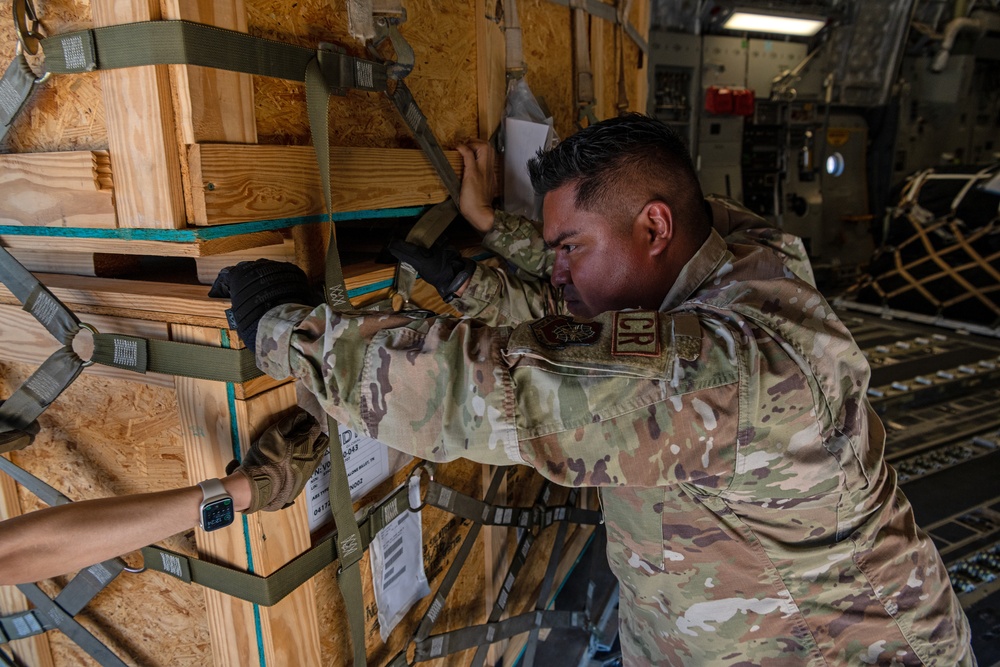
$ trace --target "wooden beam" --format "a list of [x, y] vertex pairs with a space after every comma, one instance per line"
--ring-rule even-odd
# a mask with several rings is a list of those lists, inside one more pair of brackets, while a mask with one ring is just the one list
[[[254, 115], [253, 81], [251, 75], [212, 68], [178, 65], [170, 67], [176, 96], [178, 133], [182, 143], [217, 142], [253, 144], [257, 142], [256, 123]], [[165, 19], [185, 20], [247, 33], [247, 18], [243, 0], [161, 0]]]
[[[626, 39], [625, 55], [631, 54], [637, 59], [631, 63], [626, 60], [625, 67], [626, 73], [633, 70], [633, 63], [641, 63], [641, 67], [637, 67], [634, 71], [635, 81], [635, 100], [631, 99], [630, 92], [630, 109], [644, 113], [648, 106], [649, 84], [649, 59], [647, 54], [643, 54], [631, 39]], [[631, 20], [636, 29], [648, 42], [651, 16], [651, 2], [647, 0], [643, 0], [634, 3], [631, 15]]]
[[[323, 214], [323, 204], [314, 149], [308, 146], [197, 144], [189, 147], [194, 207], [193, 225], [211, 225], [256, 220], [266, 220]], [[447, 192], [423, 152], [413, 149], [349, 148], [331, 147], [333, 209], [338, 212], [416, 206], [439, 203], [447, 197]], [[446, 151], [450, 164], [461, 173], [461, 159], [457, 151]]]
[[[11, 642], [8, 646], [16, 663], [41, 667], [55, 667], [47, 633], [46, 633]], [[22, 511], [16, 482], [7, 475], [0, 472], [0, 521], [21, 515]], [[0, 614], [7, 615], [30, 609], [31, 607], [26, 598], [14, 586], [0, 586]]]
[[498, 4], [493, 0], [476, 0], [477, 80], [479, 137], [488, 140], [499, 127], [504, 109], [506, 93], [506, 47], [504, 35], [500, 27], [499, 18], [495, 16]]
[[139, 270], [139, 257], [126, 255], [97, 253], [61, 253], [47, 250], [25, 249], [13, 249], [8, 251], [26, 268], [33, 273], [56, 273], [89, 276], [112, 277]]
[[114, 205], [110, 158], [107, 151], [69, 151], [63, 152], [0, 155], [0, 222], [4, 225], [52, 226], [107, 228], [115, 228], [117, 224]]
[[[243, 261], [250, 261], [262, 258], [295, 263], [296, 255], [296, 243], [291, 239], [284, 239], [284, 243], [258, 248], [254, 248], [196, 259], [198, 281], [203, 284], [210, 285], [214, 282], [220, 271], [224, 268]], [[301, 225], [294, 229], [303, 228], [310, 229], [318, 227], [318, 225]]]
[[184, 242], [159, 241], [130, 238], [100, 238], [73, 236], [35, 236], [0, 233], [0, 244], [9, 249], [41, 250], [72, 253], [98, 253], [176, 257], [203, 257], [245, 249], [273, 245], [284, 241], [279, 231], [259, 231], [213, 239]]
[[[188, 479], [192, 483], [225, 475], [225, 467], [234, 457], [230, 407], [225, 383], [187, 378], [177, 378], [176, 389]], [[214, 663], [221, 665], [256, 665], [260, 662], [254, 605], [205, 587], [204, 591]], [[213, 532], [195, 531], [199, 555], [236, 567], [247, 568], [247, 540], [242, 521], [237, 520], [232, 526]], [[220, 330], [179, 325], [172, 328], [174, 341], [220, 346]]]
[[[115, 199], [119, 227], [179, 228], [185, 225], [185, 215], [180, 160], [176, 136], [167, 66], [159, 65], [99, 71], [107, 125], [108, 144], [116, 179]], [[94, 26], [101, 26], [160, 19], [159, 0], [92, 0], [91, 9]]]
[[[319, 626], [315, 588], [307, 583], [296, 589], [274, 606], [260, 608], [262, 636], [266, 665], [321, 665]], [[289, 508], [278, 512], [260, 512], [248, 517], [250, 548], [253, 558], [255, 572], [262, 575], [270, 574], [311, 547], [308, 517], [308, 503], [301, 499]], [[246, 452], [253, 440], [275, 421], [275, 417], [286, 412], [297, 404], [294, 384], [287, 384], [279, 388], [257, 396], [249, 401], [237, 401], [235, 405], [241, 452]]]

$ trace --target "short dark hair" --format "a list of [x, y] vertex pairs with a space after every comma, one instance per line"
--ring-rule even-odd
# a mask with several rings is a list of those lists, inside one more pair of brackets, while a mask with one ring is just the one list
[[675, 132], [660, 121], [638, 113], [631, 113], [596, 123], [572, 135], [548, 151], [540, 151], [528, 164], [531, 181], [536, 194], [543, 197], [550, 192], [570, 183], [577, 185], [575, 203], [578, 208], [613, 215], [624, 205], [631, 205], [623, 193], [635, 193], [636, 198], [661, 199], [692, 223], [709, 224], [704, 209], [704, 199], [689, 152]]

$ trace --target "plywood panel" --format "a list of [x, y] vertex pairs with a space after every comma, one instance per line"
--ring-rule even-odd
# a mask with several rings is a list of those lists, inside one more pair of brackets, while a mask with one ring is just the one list
[[[176, 399], [173, 389], [83, 375], [39, 419], [42, 431], [30, 447], [12, 454], [13, 461], [76, 500], [176, 488], [187, 484]], [[211, 665], [208, 631], [201, 589], [158, 574], [120, 575], [76, 618], [130, 665]], [[57, 666], [89, 667], [97, 664], [59, 632], [47, 634]], [[0, 362], [0, 395], [7, 395], [31, 373], [33, 366], [12, 362]], [[184, 533], [164, 541], [165, 547], [185, 553], [194, 554], [193, 534]], [[41, 507], [39, 500], [20, 488], [20, 502], [26, 512]], [[61, 577], [41, 585], [52, 595], [68, 580]], [[141, 619], [156, 619], [155, 624]]]

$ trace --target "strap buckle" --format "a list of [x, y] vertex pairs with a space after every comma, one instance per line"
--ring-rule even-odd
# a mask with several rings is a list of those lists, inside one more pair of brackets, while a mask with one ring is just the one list
[[415, 54], [412, 47], [399, 33], [398, 26], [406, 20], [405, 9], [402, 16], [393, 16], [385, 15], [376, 17], [374, 22], [375, 28], [375, 37], [373, 41], [373, 49], [377, 49], [388, 38], [395, 52], [395, 60], [387, 64], [387, 73], [390, 79], [402, 80], [412, 71], [415, 65]]
[[40, 41], [45, 35], [39, 31], [40, 24], [32, 0], [13, 0], [12, 7], [16, 34], [18, 41], [18, 47], [24, 50], [28, 55], [35, 55], [38, 51]]

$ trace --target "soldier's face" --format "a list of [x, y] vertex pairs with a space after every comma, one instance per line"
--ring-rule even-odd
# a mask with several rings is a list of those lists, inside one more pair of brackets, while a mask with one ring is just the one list
[[603, 312], [645, 306], [637, 295], [644, 291], [640, 286], [647, 275], [642, 240], [636, 230], [611, 220], [601, 214], [577, 209], [575, 202], [576, 186], [570, 183], [547, 194], [543, 202], [544, 240], [554, 250], [555, 258], [551, 281], [554, 286], [562, 289], [566, 306], [573, 315], [583, 318], [591, 318]]

